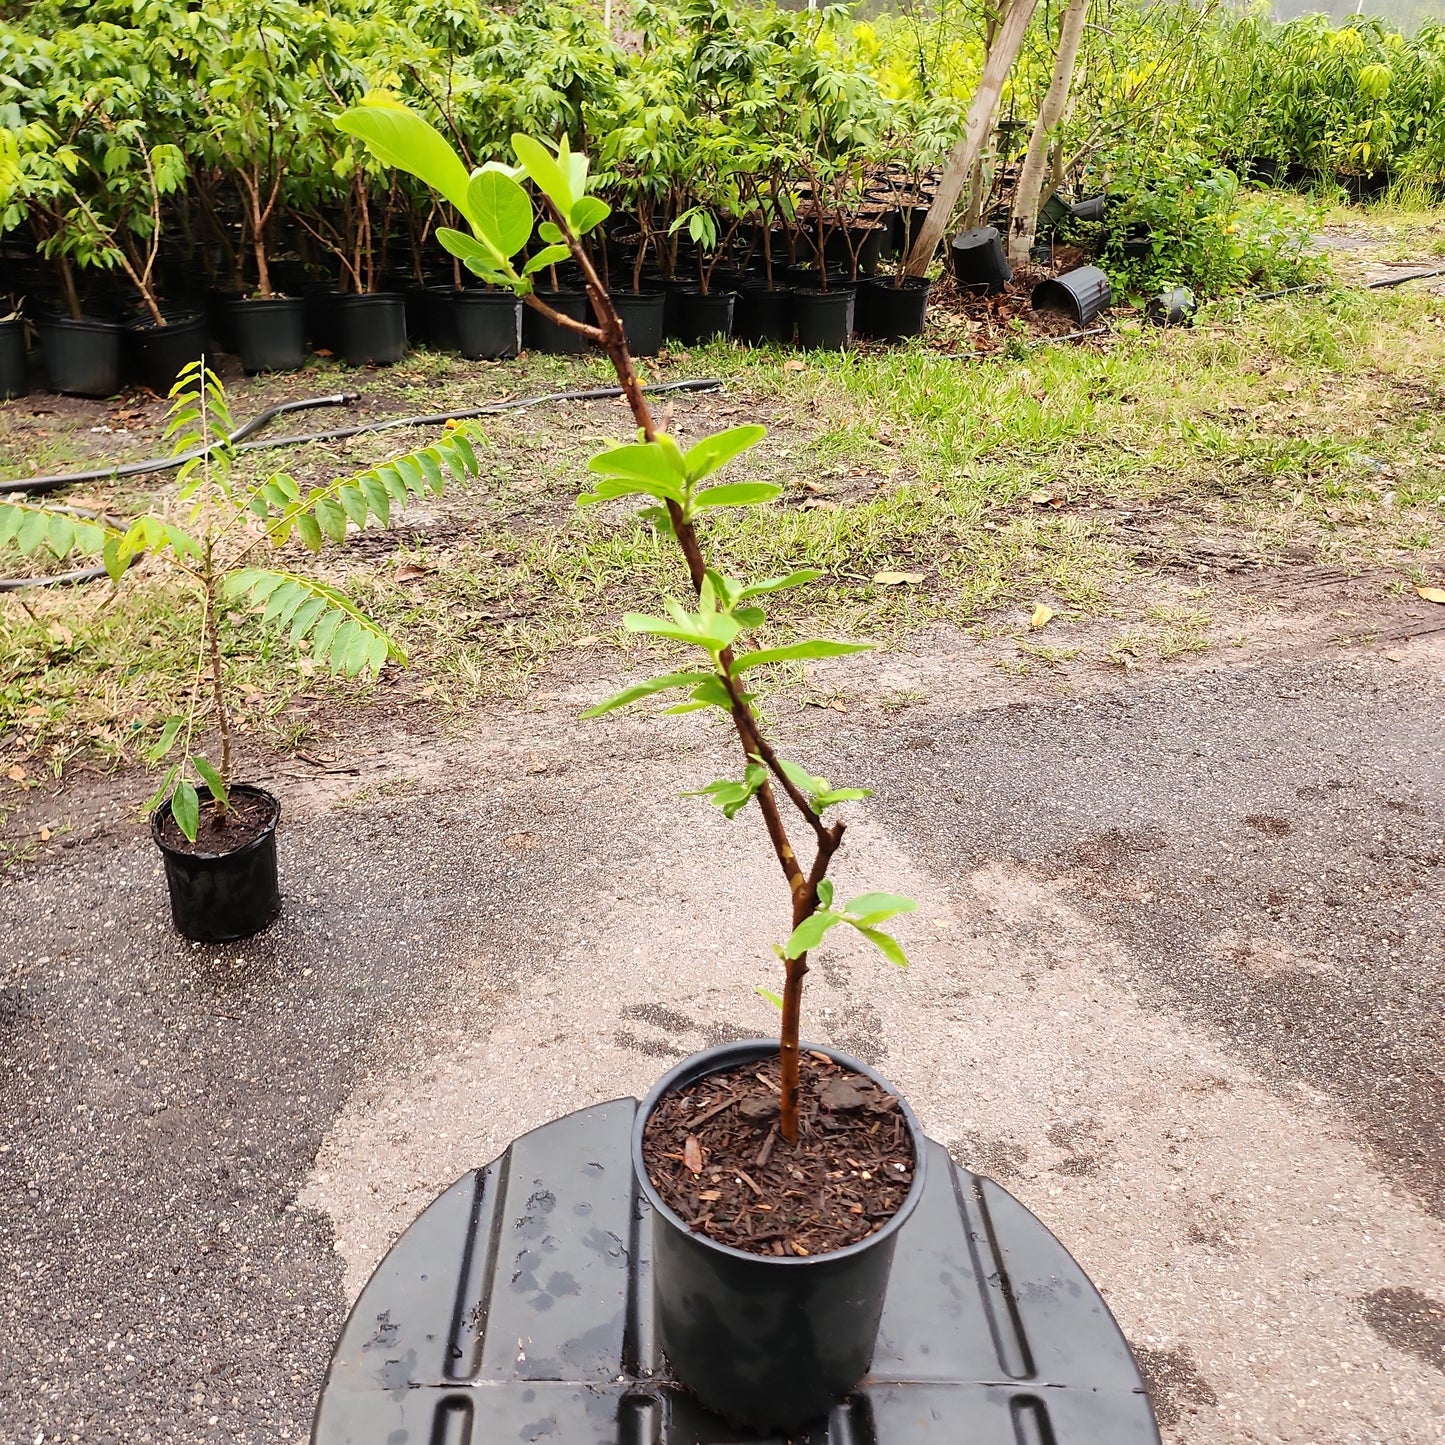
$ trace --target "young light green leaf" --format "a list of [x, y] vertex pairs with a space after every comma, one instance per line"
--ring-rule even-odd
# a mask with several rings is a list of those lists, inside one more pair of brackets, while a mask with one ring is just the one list
[[527, 175], [553, 203], [561, 215], [569, 216], [577, 199], [572, 187], [570, 178], [566, 176], [557, 158], [540, 142], [526, 134], [517, 133], [512, 136], [512, 143], [519, 162]]
[[407, 171], [444, 196], [460, 212], [475, 224], [471, 211], [469, 193], [470, 177], [465, 165], [447, 140], [423, 117], [400, 104], [371, 100], [336, 117], [334, 123], [339, 130], [359, 138], [382, 163]]
[[763, 998], [772, 1004], [781, 1012], [784, 1007], [784, 1001], [777, 993], [761, 986], [755, 986], [755, 992]]
[[[545, 246], [528, 259], [521, 273], [525, 276], [531, 276], [548, 267], [568, 259], [571, 255], [570, 248], [564, 244]], [[545, 303], [545, 292], [541, 298]]]
[[183, 778], [177, 782], [171, 800], [172, 815], [185, 837], [193, 844], [196, 840], [199, 829], [199, 799], [195, 787], [188, 781]]
[[831, 880], [824, 878], [817, 885], [817, 896], [820, 903], [824, 908], [831, 908], [834, 898], [834, 885]]
[[766, 435], [766, 427], [750, 424], [736, 427], [705, 437], [691, 447], [683, 458], [689, 482], [696, 482], [717, 471], [738, 455], [755, 445]]
[[503, 257], [510, 258], [524, 247], [532, 234], [534, 215], [532, 204], [524, 188], [515, 180], [500, 171], [482, 169], [473, 174], [468, 189], [472, 222], [479, 236]]
[[841, 656], [871, 650], [871, 644], [851, 644], [820, 639], [807, 641], [744, 653], [735, 660], [732, 671], [735, 676], [757, 667], [784, 661], [805, 660]]
[[857, 896], [847, 902], [844, 910], [852, 922], [868, 925], [881, 922], [896, 915], [915, 912], [917, 906], [915, 901], [903, 896], [879, 892], [875, 892]]
[[695, 671], [686, 671], [662, 675], [634, 685], [587, 709], [580, 715], [584, 718], [594, 718], [661, 692], [681, 687], [688, 687], [709, 679], [711, 674]]
[[179, 761], [170, 766], [155, 791], [143, 806], [143, 811], [150, 813], [155, 811], [170, 795], [173, 784], [182, 764]]
[[579, 236], [584, 236], [608, 217], [611, 213], [611, 207], [599, 197], [592, 195], [584, 195], [577, 200], [569, 215], [569, 222], [574, 232]]
[[895, 938], [888, 934], [873, 928], [854, 923], [856, 930], [878, 948], [888, 960], [901, 968], [908, 968], [908, 961], [905, 953]]
[[709, 488], [694, 494], [690, 504], [693, 509], [702, 509], [726, 506], [750, 506], [772, 501], [782, 494], [783, 488], [775, 484], [758, 482], [725, 484]]
[[437, 227], [436, 238], [443, 248], [463, 262], [473, 273], [493, 284], [509, 285], [514, 278], [507, 273], [505, 258], [472, 235], [447, 227]]
[[842, 916], [827, 909], [818, 909], [797, 925], [785, 946], [786, 955], [790, 959], [795, 959], [817, 946], [827, 931], [846, 921]]
[[653, 494], [681, 502], [684, 495], [685, 478], [679, 473], [664, 448], [655, 443], [622, 444], [595, 455], [588, 461], [588, 470], [604, 477], [619, 477], [648, 484]]

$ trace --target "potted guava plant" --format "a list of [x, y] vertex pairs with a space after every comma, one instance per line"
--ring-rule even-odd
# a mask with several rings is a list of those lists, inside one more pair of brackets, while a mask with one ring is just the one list
[[[188, 366], [174, 387], [167, 435], [183, 458], [174, 508], [144, 514], [123, 528], [67, 507], [0, 501], [0, 551], [11, 546], [28, 555], [99, 558], [118, 589], [134, 564], [148, 557], [186, 585], [196, 614], [188, 635], [199, 640], [193, 681], [183, 710], [167, 718], [146, 757], [155, 766], [177, 752], [149, 803], [153, 837], [163, 856], [174, 923], [183, 936], [217, 942], [245, 937], [264, 926], [279, 904], [275, 835], [281, 804], [265, 789], [233, 780], [235, 733], [224, 633], [257, 620], [322, 667], [347, 677], [376, 672], [388, 661], [405, 661], [399, 645], [337, 587], [286, 563], [276, 567], [257, 566], [255, 553], [295, 540], [312, 553], [347, 536], [349, 525], [389, 524], [392, 508], [442, 490], [447, 479], [476, 475], [478, 459], [464, 428], [454, 428], [432, 445], [362, 474], [304, 491], [283, 473], [256, 484], [238, 484], [232, 479], [231, 419], [222, 385], [214, 374], [199, 363]], [[199, 740], [213, 729], [216, 747], [208, 752]]]
[[[839, 788], [774, 750], [749, 691], [761, 668], [864, 651], [861, 644], [816, 638], [760, 648], [750, 641], [765, 622], [765, 599], [818, 578], [813, 569], [749, 582], [731, 577], [708, 560], [705, 521], [720, 508], [767, 506], [781, 494], [774, 483], [709, 480], [763, 439], [764, 427], [742, 424], [684, 448], [657, 424], [639, 382], [620, 321], [582, 241], [610, 212], [589, 187], [588, 160], [561, 140], [554, 149], [525, 134], [512, 137], [517, 166], [493, 162], [470, 173], [445, 139], [417, 114], [379, 98], [337, 117], [337, 126], [366, 143], [377, 158], [427, 181], [453, 205], [471, 229], [439, 231], [439, 241], [487, 282], [513, 287], [534, 310], [550, 311], [531, 285], [537, 271], [568, 256], [581, 271], [596, 324], [551, 314], [608, 354], [637, 426], [637, 440], [612, 446], [590, 459], [591, 486], [581, 505], [641, 498], [646, 516], [679, 549], [690, 599], [667, 598], [660, 615], [626, 614], [625, 629], [686, 648], [685, 665], [635, 684], [588, 710], [595, 717], [654, 696], [683, 695], [673, 711], [717, 710], [738, 739], [740, 776], [717, 780], [700, 791], [730, 818], [754, 805], [761, 814], [790, 897], [786, 937], [775, 946], [783, 974], [781, 992], [762, 990], [782, 1012], [779, 1038], [730, 1044], [694, 1055], [661, 1078], [638, 1112], [631, 1153], [638, 1186], [654, 1212], [653, 1276], [662, 1344], [676, 1374], [708, 1408], [747, 1428], [787, 1431], [828, 1412], [865, 1374], [873, 1352], [894, 1245], [923, 1189], [925, 1142], [911, 1110], [882, 1079], [853, 1058], [800, 1041], [802, 992], [811, 953], [834, 927], [852, 927], [900, 967], [907, 959], [883, 924], [914, 907], [911, 900], [880, 892], [839, 899], [827, 874], [846, 832], [834, 809], [867, 795], [863, 788]], [[531, 182], [541, 206], [540, 249], [519, 266], [537, 220], [525, 182]], [[812, 856], [795, 844], [788, 818], [800, 819]]]

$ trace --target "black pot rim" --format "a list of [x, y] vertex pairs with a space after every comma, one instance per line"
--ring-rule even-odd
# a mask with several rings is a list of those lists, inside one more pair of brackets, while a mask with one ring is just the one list
[[912, 291], [931, 290], [932, 279], [926, 276], [903, 276], [901, 284], [895, 284], [895, 278], [890, 275], [879, 275], [861, 279], [859, 284], [874, 291], [885, 292], [895, 291], [900, 293]]
[[120, 322], [84, 316], [78, 319], [67, 316], [38, 317], [35, 323], [38, 329], [57, 328], [81, 330], [92, 330], [117, 334], [123, 333], [127, 328]]
[[[926, 1137], [908, 1101], [887, 1080], [858, 1059], [829, 1047], [802, 1041], [800, 1050], [823, 1053], [836, 1063], [876, 1083], [897, 1098], [914, 1146], [915, 1162], [912, 1186], [894, 1215], [874, 1233], [840, 1249], [804, 1257], [759, 1255], [727, 1245], [694, 1231], [663, 1200], [646, 1173], [643, 1156], [643, 1134], [647, 1122], [661, 1097], [675, 1086], [682, 1077], [718, 1072], [741, 1060], [733, 1057], [761, 1049], [764, 1055], [778, 1051], [778, 1039], [755, 1038], [718, 1045], [687, 1056], [665, 1073], [654, 1085], [639, 1106], [632, 1131], [631, 1152], [636, 1183], [652, 1208], [701, 1246], [720, 1255], [766, 1267], [795, 1269], [848, 1258], [874, 1248], [906, 1223], [922, 1197], [926, 1170]], [[699, 1070], [699, 1064], [716, 1059], [716, 1067]]]
[[305, 305], [305, 298], [277, 292], [268, 297], [249, 295], [232, 295], [224, 297], [225, 303], [231, 307], [252, 308], [263, 308], [275, 306], [295, 307]]
[[129, 323], [125, 329], [133, 334], [150, 335], [163, 335], [196, 328], [205, 324], [204, 313], [188, 310], [167, 318], [164, 326], [158, 325], [153, 318], [148, 316]]
[[218, 853], [204, 852], [177, 848], [165, 842], [161, 832], [164, 821], [171, 815], [171, 804], [169, 799], [156, 809], [151, 818], [151, 829], [153, 840], [162, 853], [168, 856], [192, 860], [216, 860], [243, 856], [263, 846], [275, 831], [281, 812], [280, 804], [273, 794], [257, 785], [239, 783], [232, 785], [229, 791], [233, 794], [243, 794], [264, 799], [272, 808], [271, 818], [260, 833], [237, 848]]

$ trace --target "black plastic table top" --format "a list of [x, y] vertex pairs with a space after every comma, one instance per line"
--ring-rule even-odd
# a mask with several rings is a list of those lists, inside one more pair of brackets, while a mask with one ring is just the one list
[[[378, 1267], [349, 1317], [330, 1366], [313, 1427], [313, 1445], [729, 1445], [739, 1433], [701, 1410], [671, 1377], [656, 1344], [649, 1269], [651, 1211], [634, 1189], [628, 1148], [637, 1101], [624, 1098], [567, 1116], [517, 1139], [496, 1162], [465, 1175], [423, 1212]], [[1138, 1372], [1119, 1328], [1088, 1278], [1046, 1228], [998, 1184], [957, 1168], [940, 1146], [930, 1141], [926, 1189], [915, 1216], [900, 1231], [873, 1367], [854, 1395], [797, 1440], [816, 1445], [1158, 1445], [1159, 1435]]]

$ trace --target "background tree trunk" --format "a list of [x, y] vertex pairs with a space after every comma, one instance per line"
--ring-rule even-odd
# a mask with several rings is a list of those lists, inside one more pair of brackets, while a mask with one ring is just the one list
[[1015, 190], [1009, 229], [1008, 261], [1016, 269], [1027, 264], [1035, 240], [1040, 199], [1044, 184], [1050, 136], [1064, 114], [1088, 15], [1090, 0], [1069, 0], [1061, 20], [1059, 45], [1050, 85], [1037, 117], [1023, 166]]
[[984, 143], [1005, 82], [1016, 58], [1038, 0], [1014, 0], [988, 58], [966, 119], [964, 133], [947, 162], [934, 200], [910, 253], [905, 270], [906, 275], [922, 276], [926, 271]]

